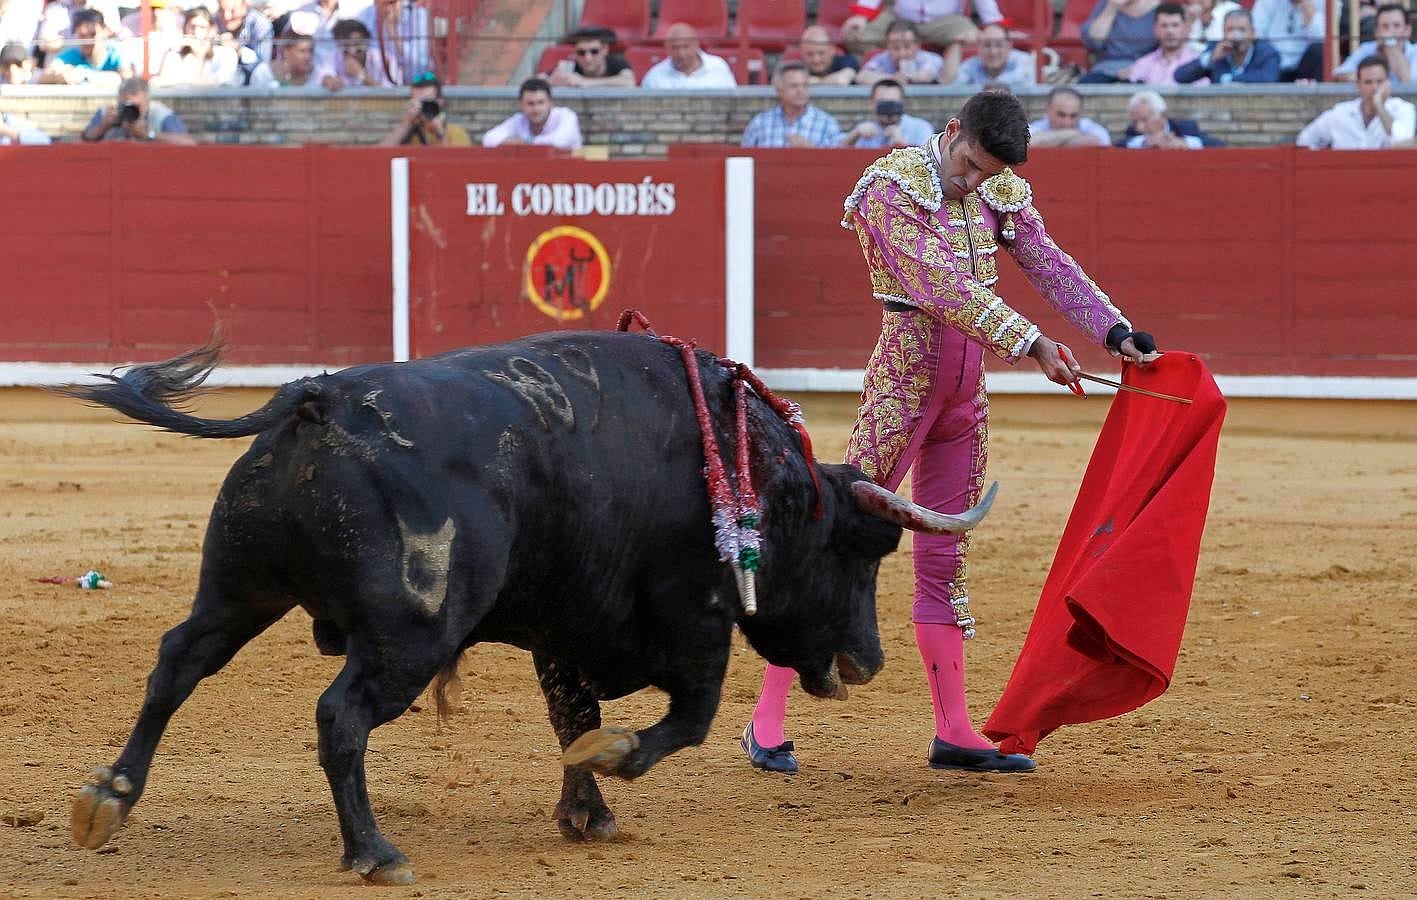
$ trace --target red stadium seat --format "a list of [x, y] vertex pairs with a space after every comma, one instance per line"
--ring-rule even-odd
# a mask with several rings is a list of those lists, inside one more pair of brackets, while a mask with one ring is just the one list
[[642, 83], [645, 75], [652, 66], [667, 57], [667, 52], [661, 47], [650, 45], [643, 45], [629, 48], [626, 53], [626, 59], [635, 75], [637, 83]]
[[659, 5], [658, 20], [653, 37], [662, 38], [670, 26], [681, 22], [691, 25], [695, 30], [701, 42], [706, 43], [725, 40], [728, 36], [728, 14], [726, 0], [663, 0]]
[[798, 42], [805, 25], [806, 12], [803, 0], [740, 0], [737, 9], [737, 34], [741, 38], [746, 30], [747, 43], [766, 50], [775, 51]]
[[535, 72], [540, 75], [551, 73], [559, 62], [566, 59], [574, 59], [574, 47], [566, 44], [558, 44], [547, 47], [542, 53], [538, 61]]
[[761, 47], [753, 46], [745, 49], [736, 44], [719, 44], [704, 47], [707, 52], [724, 58], [733, 71], [736, 81], [741, 85], [761, 85], [769, 82], [764, 51]]
[[998, 0], [1000, 11], [1005, 16], [1005, 23], [1014, 41], [1022, 49], [1033, 51], [1045, 46], [1052, 31], [1053, 17], [1051, 0]]
[[1081, 45], [1082, 26], [1096, 4], [1094, 0], [1066, 0], [1062, 16], [1062, 20], [1057, 37], [1049, 42], [1055, 45], [1061, 38], [1066, 44], [1075, 45]]
[[826, 28], [834, 41], [839, 41], [841, 37], [841, 25], [851, 14], [852, 0], [818, 0], [816, 23]]
[[581, 27], [602, 27], [614, 31], [620, 40], [631, 42], [645, 39], [649, 35], [650, 11], [648, 0], [585, 0], [580, 22]]

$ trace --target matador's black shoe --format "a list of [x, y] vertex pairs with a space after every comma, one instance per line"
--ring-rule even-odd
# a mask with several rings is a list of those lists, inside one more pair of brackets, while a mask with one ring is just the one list
[[1036, 770], [1036, 764], [1030, 757], [1020, 754], [1004, 754], [996, 749], [980, 750], [961, 747], [943, 741], [936, 737], [931, 740], [928, 760], [930, 768], [982, 772], [1028, 773]]

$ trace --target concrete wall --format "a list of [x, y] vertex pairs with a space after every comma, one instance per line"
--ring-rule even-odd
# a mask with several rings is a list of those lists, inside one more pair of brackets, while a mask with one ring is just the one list
[[[225, 89], [158, 92], [157, 96], [173, 106], [202, 141], [235, 144], [337, 143], [364, 144], [376, 142], [394, 122], [404, 102], [402, 92], [366, 89], [331, 95], [270, 94]], [[560, 91], [557, 100], [578, 110], [587, 144], [608, 145], [613, 156], [661, 156], [672, 142], [736, 143], [750, 116], [776, 102], [770, 88], [743, 88], [688, 96], [673, 92], [613, 91]], [[1197, 119], [1206, 131], [1234, 146], [1264, 146], [1289, 143], [1304, 124], [1335, 103], [1355, 95], [1349, 85], [1185, 88], [1167, 95], [1174, 116]], [[26, 87], [0, 89], [0, 109], [27, 117], [58, 139], [76, 139], [94, 110], [111, 98], [111, 93], [75, 93], [73, 88]], [[469, 128], [476, 137], [516, 109], [514, 88], [449, 88], [451, 119]], [[908, 110], [941, 126], [968, 95], [950, 88], [919, 88], [908, 97]], [[1094, 88], [1087, 93], [1085, 111], [1119, 135], [1126, 123], [1125, 106], [1129, 88]], [[865, 88], [818, 89], [813, 99], [848, 128], [866, 114]], [[1045, 91], [1038, 90], [1023, 97], [1032, 115], [1042, 115]]]

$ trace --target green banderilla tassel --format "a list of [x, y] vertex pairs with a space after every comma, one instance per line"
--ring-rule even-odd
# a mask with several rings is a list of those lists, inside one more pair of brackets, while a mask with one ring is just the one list
[[738, 563], [738, 567], [742, 570], [748, 572], [756, 572], [760, 567], [760, 563], [761, 555], [759, 549], [752, 547], [748, 547], [740, 550]]

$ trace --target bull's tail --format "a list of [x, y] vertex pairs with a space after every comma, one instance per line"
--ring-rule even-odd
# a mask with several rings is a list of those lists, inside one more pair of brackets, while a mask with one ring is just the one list
[[434, 698], [439, 730], [461, 706], [461, 684], [458, 667], [463, 652], [459, 651], [450, 663], [440, 670], [432, 683], [432, 693]]
[[283, 386], [271, 400], [261, 408], [234, 419], [227, 420], [199, 418], [181, 408], [204, 392], [202, 385], [218, 364], [223, 344], [222, 338], [215, 334], [207, 344], [168, 361], [117, 369], [113, 373], [95, 375], [105, 381], [98, 384], [73, 384], [52, 388], [55, 392], [114, 410], [130, 418], [171, 432], [206, 438], [233, 438], [256, 434], [289, 416], [301, 403], [318, 395], [318, 382], [306, 378]]

